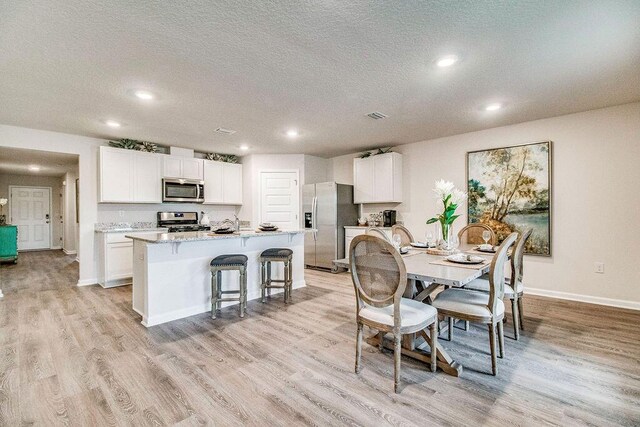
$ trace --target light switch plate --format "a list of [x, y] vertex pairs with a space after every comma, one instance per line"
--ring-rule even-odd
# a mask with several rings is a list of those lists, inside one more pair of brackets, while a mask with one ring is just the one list
[[595, 273], [604, 274], [604, 263], [602, 262], [595, 262], [594, 265], [594, 269]]

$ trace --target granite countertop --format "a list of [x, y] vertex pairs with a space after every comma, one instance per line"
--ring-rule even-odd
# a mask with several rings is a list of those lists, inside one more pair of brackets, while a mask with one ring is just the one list
[[135, 222], [131, 223], [127, 222], [121, 222], [117, 223], [96, 223], [93, 230], [97, 233], [111, 233], [134, 232], [166, 232], [168, 228], [157, 227], [156, 222]]
[[314, 230], [306, 230], [300, 229], [298, 230], [284, 230], [272, 232], [244, 231], [236, 232], [229, 234], [214, 234], [209, 231], [186, 232], [168, 233], [133, 233], [125, 235], [125, 237], [149, 243], [174, 243], [194, 241], [202, 241], [241, 238], [264, 237], [282, 235], [299, 234]]

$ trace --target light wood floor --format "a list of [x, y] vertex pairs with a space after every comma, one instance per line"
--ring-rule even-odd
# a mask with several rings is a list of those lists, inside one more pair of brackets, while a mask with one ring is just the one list
[[[246, 318], [238, 319], [236, 309], [225, 309], [215, 322], [205, 314], [146, 329], [131, 308], [131, 287], [104, 289], [97, 286], [77, 288], [77, 264], [58, 251], [20, 254], [19, 265], [0, 265], [0, 278], [5, 296], [0, 302], [0, 425], [190, 425], [207, 423], [221, 425], [510, 425], [638, 425], [640, 421], [640, 313], [528, 296], [525, 303], [525, 331], [519, 343], [507, 338], [505, 360], [499, 360], [499, 376], [491, 377], [487, 330], [474, 326], [470, 332], [455, 330], [454, 343], [442, 342], [466, 368], [461, 379], [430, 371], [418, 363], [403, 358], [402, 394], [393, 394], [393, 355], [364, 344], [362, 374], [353, 374], [355, 333], [353, 292], [349, 276], [306, 271], [307, 288], [293, 291], [293, 304], [286, 307], [278, 296], [265, 304], [250, 301]], [[504, 329], [510, 337], [511, 324]]]

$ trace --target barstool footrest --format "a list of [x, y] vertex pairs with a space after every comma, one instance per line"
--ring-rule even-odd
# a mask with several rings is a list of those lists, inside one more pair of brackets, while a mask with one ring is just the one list
[[241, 300], [238, 298], [221, 298], [216, 300], [219, 302], [231, 302], [236, 301], [234, 302], [238, 302]]

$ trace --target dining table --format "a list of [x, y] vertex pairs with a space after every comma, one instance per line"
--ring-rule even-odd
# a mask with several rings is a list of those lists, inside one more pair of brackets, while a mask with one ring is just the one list
[[[459, 248], [459, 252], [480, 256], [486, 261], [475, 265], [458, 264], [446, 260], [446, 255], [437, 255], [429, 253], [424, 249], [411, 247], [406, 254], [402, 254], [402, 258], [405, 264], [408, 281], [404, 296], [425, 303], [429, 302], [432, 294], [442, 286], [457, 288], [461, 288], [475, 279], [489, 272], [491, 262], [493, 254], [479, 251], [475, 244], [462, 244]], [[402, 354], [429, 364], [431, 350], [428, 344], [428, 336], [426, 330], [419, 333], [403, 336], [402, 345]], [[460, 376], [463, 371], [463, 366], [452, 358], [439, 341], [436, 348], [437, 356], [437, 366], [446, 373], [455, 376]], [[384, 340], [384, 334], [379, 333], [367, 339], [368, 343], [375, 346], [379, 345], [381, 338], [384, 347], [393, 350], [393, 343], [389, 340]], [[334, 265], [339, 268], [350, 269], [349, 257], [333, 260]]]

